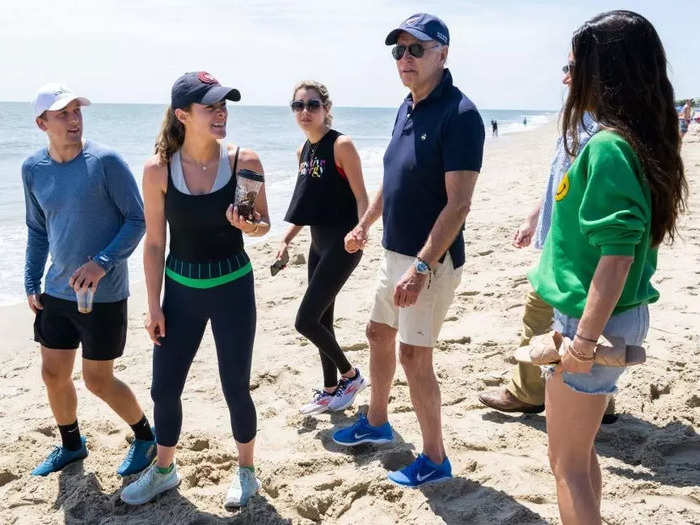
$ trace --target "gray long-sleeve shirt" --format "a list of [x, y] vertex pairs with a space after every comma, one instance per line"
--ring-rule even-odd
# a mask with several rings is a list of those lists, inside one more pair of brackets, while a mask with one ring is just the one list
[[108, 272], [99, 282], [95, 296], [95, 302], [117, 302], [129, 296], [127, 259], [137, 246], [145, 230], [143, 203], [133, 176], [126, 162], [113, 150], [91, 141], [86, 141], [81, 152], [69, 162], [59, 163], [53, 160], [45, 148], [26, 159], [22, 166], [22, 178], [24, 187], [28, 233], [25, 267], [25, 290], [27, 295], [41, 293], [41, 282], [47, 258], [50, 253], [51, 265], [46, 276], [45, 293], [58, 298], [75, 301], [75, 294], [67, 282], [75, 270], [91, 258]]

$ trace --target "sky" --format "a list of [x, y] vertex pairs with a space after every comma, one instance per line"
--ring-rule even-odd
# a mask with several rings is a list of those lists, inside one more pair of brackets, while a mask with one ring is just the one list
[[328, 85], [335, 106], [395, 107], [407, 93], [399, 80], [389, 46], [383, 44], [386, 34], [414, 12], [431, 12], [447, 22], [451, 38], [448, 63], [456, 84], [482, 109], [557, 109], [562, 102], [561, 67], [565, 64], [573, 31], [589, 18], [603, 11], [622, 8], [640, 12], [654, 24], [665, 46], [669, 64], [669, 74], [678, 98], [700, 95], [700, 3], [695, 0], [653, 1], [603, 1], [569, 2], [542, 0], [445, 1], [325, 0], [288, 1], [188, 0], [0, 0], [0, 72], [0, 101], [28, 101], [43, 82], [60, 81], [96, 102], [141, 103], [168, 103], [172, 82], [185, 71], [207, 70], [223, 84], [240, 89], [244, 105], [283, 105], [289, 102], [293, 85], [301, 79], [316, 79]]

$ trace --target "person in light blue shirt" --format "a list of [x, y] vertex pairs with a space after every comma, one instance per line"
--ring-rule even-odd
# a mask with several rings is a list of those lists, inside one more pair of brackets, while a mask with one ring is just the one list
[[[544, 410], [544, 397], [545, 383], [539, 367], [519, 362], [514, 368], [509, 383], [498, 389], [481, 393], [478, 399], [486, 406], [504, 412], [540, 413]], [[518, 228], [513, 239], [513, 245], [518, 248], [523, 248], [532, 244], [537, 249], [542, 250], [550, 228], [555, 195], [562, 179], [569, 169], [574, 159], [565, 151], [563, 135], [557, 141], [544, 194], [533, 210]], [[523, 325], [521, 345], [527, 345], [532, 337], [550, 331], [553, 320], [553, 308], [543, 300], [535, 291], [531, 290], [527, 295], [522, 321]], [[582, 148], [600, 128], [591, 115], [587, 113], [579, 130], [578, 142]], [[614, 414], [614, 402], [611, 398], [602, 423], [613, 423], [617, 418]], [[568, 64], [562, 68], [564, 75], [562, 81], [567, 87], [571, 80], [570, 73], [573, 65], [571, 55]]]
[[[28, 233], [25, 268], [25, 288], [30, 309], [35, 313], [34, 338], [41, 345], [42, 377], [47, 388], [49, 402], [63, 441], [31, 474], [44, 476], [88, 455], [86, 440], [80, 433], [77, 420], [77, 400], [72, 374], [77, 347], [82, 344], [82, 375], [87, 388], [107, 403], [134, 431], [135, 438], [126, 457], [116, 472], [124, 476], [138, 472], [149, 465], [155, 454], [155, 439], [149, 423], [130, 388], [112, 375], [114, 359], [122, 355], [126, 338], [128, 283], [127, 258], [137, 246], [145, 230], [142, 201], [133, 176], [127, 165], [117, 153], [94, 142], [82, 140], [83, 124], [81, 107], [91, 104], [88, 99], [77, 96], [63, 85], [49, 84], [40, 89], [34, 101], [34, 114], [37, 126], [48, 135], [49, 145], [27, 158], [22, 166]], [[94, 304], [78, 310], [77, 293], [94, 295]], [[49, 253], [51, 261], [42, 292], [42, 278]]]

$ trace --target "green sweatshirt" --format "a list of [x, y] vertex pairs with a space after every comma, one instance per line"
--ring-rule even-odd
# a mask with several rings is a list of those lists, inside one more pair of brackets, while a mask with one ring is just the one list
[[562, 180], [555, 197], [551, 230], [544, 247], [538, 266], [529, 273], [529, 279], [535, 290], [546, 302], [567, 316], [582, 318], [589, 287], [600, 258], [606, 255], [621, 255], [634, 257], [624, 288], [613, 313], [616, 314], [642, 304], [655, 302], [659, 295], [649, 282], [657, 263], [657, 249], [650, 246], [651, 205], [650, 190], [644, 180], [641, 164], [632, 147], [618, 134], [608, 131], [600, 131], [590, 139]]

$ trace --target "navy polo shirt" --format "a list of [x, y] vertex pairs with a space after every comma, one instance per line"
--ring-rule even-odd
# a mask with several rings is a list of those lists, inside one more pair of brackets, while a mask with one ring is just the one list
[[[383, 199], [383, 245], [385, 249], [415, 257], [425, 244], [429, 234], [439, 215], [447, 203], [445, 172], [463, 170], [479, 172], [481, 168], [485, 133], [482, 119], [475, 106], [453, 83], [449, 70], [445, 69], [441, 81], [425, 100], [420, 101], [414, 108], [410, 93], [399, 109], [390, 142], [384, 156]], [[463, 225], [449, 249], [455, 268], [462, 266], [465, 261]]]

